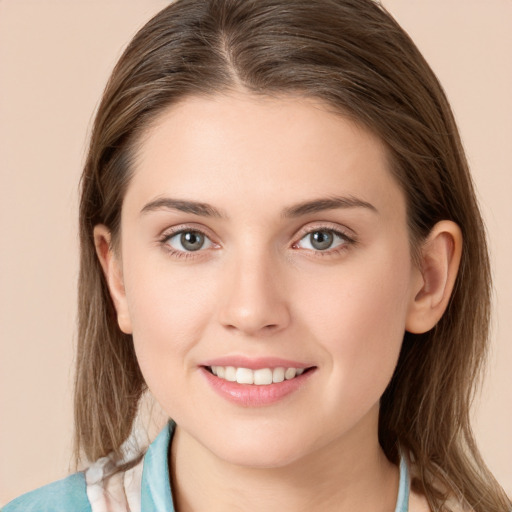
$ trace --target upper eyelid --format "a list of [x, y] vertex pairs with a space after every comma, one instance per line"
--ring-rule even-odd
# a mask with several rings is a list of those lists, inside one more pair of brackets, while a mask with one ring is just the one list
[[168, 227], [161, 231], [159, 235], [159, 239], [163, 240], [164, 239], [170, 238], [178, 234], [185, 232], [197, 232], [203, 235], [213, 241], [212, 239], [215, 238], [208, 229], [192, 225], [177, 225], [179, 226]]
[[296, 237], [300, 237], [299, 240], [308, 235], [317, 231], [331, 231], [349, 239], [353, 239], [356, 238], [356, 233], [351, 229], [347, 227], [332, 223], [323, 223], [319, 222], [317, 225], [311, 226], [311, 224], [308, 224], [297, 231]]

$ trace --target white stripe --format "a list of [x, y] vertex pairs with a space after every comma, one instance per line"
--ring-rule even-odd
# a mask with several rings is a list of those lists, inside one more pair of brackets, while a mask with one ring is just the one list
[[110, 457], [104, 457], [91, 465], [85, 472], [86, 486], [87, 496], [91, 506], [92, 512], [141, 512], [141, 488], [143, 464], [143, 458], [132, 468], [126, 471], [116, 472], [116, 465]]

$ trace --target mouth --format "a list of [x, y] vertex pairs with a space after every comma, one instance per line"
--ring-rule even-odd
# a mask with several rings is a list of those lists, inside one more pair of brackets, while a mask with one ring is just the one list
[[277, 403], [289, 396], [300, 396], [301, 390], [309, 388], [308, 384], [318, 368], [317, 366], [308, 366], [297, 361], [271, 357], [250, 359], [242, 356], [230, 356], [205, 362], [200, 366], [201, 372], [205, 377], [208, 384], [217, 394], [238, 406], [247, 407], [257, 407], [268, 406]]
[[264, 386], [281, 383], [287, 381], [293, 380], [308, 372], [312, 371], [315, 367], [304, 368], [288, 367], [281, 367], [252, 369], [243, 367], [225, 366], [216, 366], [203, 366], [209, 373], [224, 381], [247, 385]]

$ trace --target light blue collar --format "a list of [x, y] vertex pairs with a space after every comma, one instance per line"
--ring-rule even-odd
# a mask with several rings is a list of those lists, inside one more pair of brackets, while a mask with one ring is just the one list
[[[168, 467], [168, 455], [169, 447], [175, 428], [175, 423], [171, 421], [162, 431], [150, 446], [144, 458], [141, 492], [141, 510], [145, 512], [158, 511], [175, 512], [172, 496]], [[400, 472], [398, 496], [395, 512], [408, 512], [409, 492], [409, 477], [407, 465], [405, 458], [402, 455], [400, 463]]]
[[143, 471], [141, 487], [141, 510], [145, 512], [175, 512], [171, 491], [168, 464], [168, 455], [169, 447], [175, 427], [175, 422], [169, 422], [168, 426], [160, 433], [150, 446], [144, 457]]
[[410, 485], [409, 476], [407, 464], [404, 456], [402, 454], [400, 462], [400, 473], [398, 494], [397, 503], [395, 508], [395, 512], [408, 512], [409, 495], [409, 491]]

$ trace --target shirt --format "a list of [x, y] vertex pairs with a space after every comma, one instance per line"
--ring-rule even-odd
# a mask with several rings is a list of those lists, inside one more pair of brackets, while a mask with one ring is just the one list
[[[175, 512], [173, 501], [168, 468], [168, 459], [169, 447], [176, 424], [170, 421], [149, 447], [141, 461], [129, 470], [115, 473], [115, 464], [111, 458], [105, 457], [95, 462], [84, 472], [80, 472], [21, 496], [4, 507], [1, 512]], [[402, 457], [400, 464], [400, 474], [398, 496], [395, 512], [408, 512], [409, 492], [409, 474], [405, 458]]]

